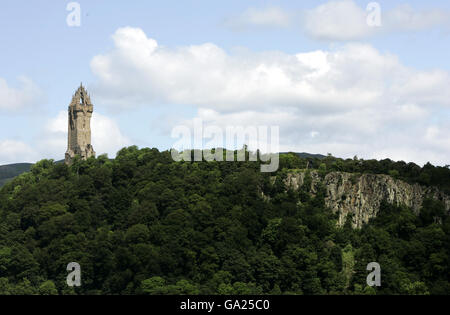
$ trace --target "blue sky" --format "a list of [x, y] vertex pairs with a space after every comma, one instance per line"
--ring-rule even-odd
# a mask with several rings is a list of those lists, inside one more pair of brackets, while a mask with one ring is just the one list
[[[283, 150], [308, 151], [315, 153], [330, 153], [343, 157], [386, 158], [424, 163], [450, 164], [450, 102], [448, 89], [450, 82], [450, 3], [443, 1], [379, 1], [382, 26], [371, 28], [361, 24], [369, 1], [122, 1], [104, 0], [78, 1], [81, 8], [81, 26], [69, 27], [66, 22], [68, 1], [43, 1], [3, 0], [0, 5], [0, 97], [0, 164], [27, 161], [33, 162], [42, 158], [62, 159], [65, 151], [64, 115], [72, 95], [82, 80], [91, 94], [96, 111], [93, 145], [98, 153], [107, 152], [111, 157], [122, 146], [131, 144], [167, 149], [176, 141], [169, 136], [174, 125], [189, 124], [197, 116], [208, 123], [223, 126], [230, 124], [280, 124], [280, 145]], [[223, 74], [223, 78], [212, 77], [211, 72]], [[270, 78], [260, 77], [262, 69]], [[158, 43], [153, 50], [151, 38]]]

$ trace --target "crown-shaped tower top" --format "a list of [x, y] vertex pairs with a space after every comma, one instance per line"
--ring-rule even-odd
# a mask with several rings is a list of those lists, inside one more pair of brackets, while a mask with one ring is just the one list
[[72, 98], [72, 102], [71, 100], [70, 106], [82, 105], [83, 106], [92, 106], [92, 103], [90, 99], [90, 96], [86, 90], [81, 83], [80, 86], [75, 93]]

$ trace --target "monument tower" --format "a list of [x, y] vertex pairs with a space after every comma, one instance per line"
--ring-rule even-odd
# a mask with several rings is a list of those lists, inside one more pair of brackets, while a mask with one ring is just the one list
[[75, 156], [78, 155], [84, 160], [92, 156], [96, 156], [91, 143], [91, 133], [90, 122], [93, 111], [93, 106], [91, 102], [90, 97], [85, 89], [81, 84], [73, 96], [68, 109], [68, 147], [65, 156], [65, 163], [69, 165], [71, 164]]

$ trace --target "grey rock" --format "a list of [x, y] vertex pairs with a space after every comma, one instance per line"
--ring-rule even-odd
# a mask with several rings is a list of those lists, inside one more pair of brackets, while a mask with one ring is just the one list
[[[395, 179], [390, 176], [381, 174], [356, 174], [341, 172], [333, 172], [329, 173], [322, 179], [316, 170], [310, 171], [311, 183], [310, 192], [314, 195], [317, 191], [317, 185], [321, 183], [325, 185], [326, 191], [325, 204], [334, 212], [339, 214], [338, 225], [342, 226], [345, 222], [348, 214], [353, 214], [353, 227], [360, 228], [372, 218], [376, 216], [379, 210], [382, 201], [386, 201], [392, 204], [401, 205], [405, 205], [418, 214], [424, 199], [428, 197], [442, 201], [449, 212], [450, 208], [450, 196], [443, 193], [434, 187], [427, 187], [416, 184], [410, 184], [403, 181]], [[289, 173], [285, 181], [287, 188], [297, 190], [305, 184], [306, 171]]]

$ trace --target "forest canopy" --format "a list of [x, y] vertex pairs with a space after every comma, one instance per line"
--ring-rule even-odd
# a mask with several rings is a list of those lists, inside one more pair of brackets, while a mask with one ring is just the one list
[[[342, 228], [336, 225], [337, 214], [326, 208], [324, 187], [316, 187], [317, 193], [313, 195], [305, 185], [298, 191], [286, 190], [282, 178], [292, 169], [318, 169], [322, 175], [332, 171], [385, 174], [408, 182], [437, 187], [446, 193], [450, 192], [450, 168], [384, 160], [338, 159], [330, 155], [323, 158], [303, 158], [291, 152], [280, 155], [280, 169], [275, 173], [260, 173], [259, 162], [173, 162], [170, 152], [132, 146], [119, 151], [115, 159], [108, 159], [105, 155], [83, 161], [78, 159], [70, 166], [50, 160], [43, 160], [35, 164], [32, 169], [9, 182], [0, 190], [0, 294], [448, 294], [450, 290], [450, 219], [441, 202], [426, 199], [418, 216], [410, 208], [382, 203], [378, 216], [360, 229], [353, 229], [349, 219]], [[382, 284], [379, 288], [366, 286], [367, 264], [373, 260], [381, 264]], [[71, 261], [81, 264], [81, 287], [68, 287], [66, 266]]]

